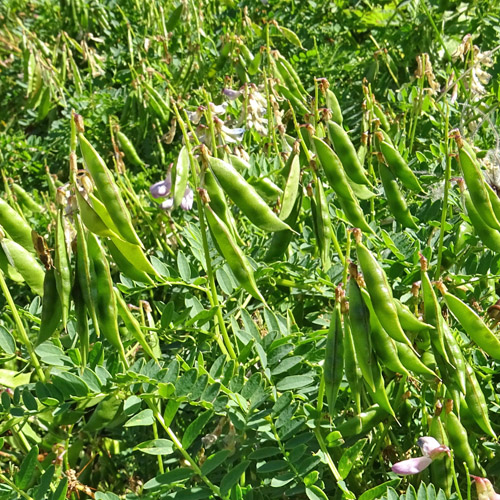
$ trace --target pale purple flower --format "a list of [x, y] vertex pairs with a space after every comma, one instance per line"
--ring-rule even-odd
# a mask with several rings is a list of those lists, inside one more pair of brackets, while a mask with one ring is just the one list
[[234, 100], [241, 96], [242, 94], [242, 92], [226, 88], [221, 92], [230, 100]]
[[432, 459], [428, 457], [423, 456], [402, 461], [397, 463], [392, 466], [392, 471], [397, 474], [402, 475], [408, 475], [420, 473], [432, 463]]
[[[165, 180], [153, 184], [150, 188], [150, 192], [153, 198], [157, 199], [160, 198], [164, 198], [170, 195], [172, 187], [171, 172], [169, 171]], [[179, 207], [184, 210], [190, 210], [193, 205], [194, 195], [191, 188], [187, 187]], [[160, 204], [160, 208], [166, 211], [172, 209], [174, 205], [174, 201], [173, 197], [169, 197]]]
[[171, 176], [170, 170], [165, 180], [157, 182], [150, 187], [150, 192], [154, 199], [165, 197], [170, 193], [172, 185]]
[[439, 458], [444, 453], [450, 455], [450, 451], [448, 447], [439, 443], [435, 438], [427, 436], [423, 437], [420, 437], [417, 442], [424, 456], [410, 459], [399, 462], [392, 466], [392, 471], [397, 474], [402, 475], [408, 475], [420, 473], [430, 465], [434, 459]]
[[191, 210], [192, 206], [193, 206], [194, 196], [193, 190], [188, 187], [187, 187], [180, 205], [181, 209], [186, 210], [184, 211]]

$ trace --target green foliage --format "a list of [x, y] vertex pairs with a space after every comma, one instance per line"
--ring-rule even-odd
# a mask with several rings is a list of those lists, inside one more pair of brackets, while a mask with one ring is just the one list
[[[100, 499], [327, 499], [470, 498], [470, 473], [499, 482], [499, 417], [498, 300], [500, 204], [498, 200], [498, 60], [500, 6], [496, 1], [387, 2], [247, 1], [40, 1], [8, 0], [0, 6], [0, 168], [2, 175], [0, 226], [0, 418], [1, 449], [0, 497], [42, 500], [89, 497]], [[453, 450], [416, 475], [396, 476], [390, 466], [413, 456], [419, 436], [432, 436]], [[454, 179], [463, 176], [462, 193]]]

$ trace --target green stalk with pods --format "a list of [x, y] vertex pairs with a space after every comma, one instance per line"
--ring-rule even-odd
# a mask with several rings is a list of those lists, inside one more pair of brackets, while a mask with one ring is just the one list
[[362, 242], [362, 237], [360, 229], [355, 229], [354, 234], [356, 242], [357, 254], [359, 262], [370, 298], [378, 319], [386, 332], [395, 340], [406, 344], [413, 350], [412, 344], [404, 332], [398, 319], [396, 307], [394, 303], [392, 291], [388, 282], [387, 277], [384, 271], [373, 254], [368, 250]]
[[116, 298], [113, 292], [113, 284], [109, 268], [109, 264], [100, 243], [95, 235], [87, 233], [87, 245], [90, 264], [91, 294], [91, 298], [95, 309], [100, 331], [104, 337], [118, 352], [122, 361], [123, 361], [126, 367], [128, 364], [118, 328]]
[[81, 131], [78, 136], [80, 147], [85, 164], [95, 183], [102, 201], [122, 238], [132, 244], [143, 246], [133, 227], [129, 213], [122, 199], [111, 173], [101, 157], [84, 136]]

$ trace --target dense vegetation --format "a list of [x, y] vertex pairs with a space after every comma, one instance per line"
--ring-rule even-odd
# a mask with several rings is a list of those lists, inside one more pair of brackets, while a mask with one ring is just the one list
[[[327, 498], [471, 498], [471, 474], [500, 486], [500, 390], [500, 342], [497, 335], [500, 263], [499, 85], [500, 5], [497, 1], [369, 2], [162, 0], [5, 0], [0, 6], [0, 289], [0, 497], [5, 499], [124, 498], [226, 499]], [[487, 481], [476, 479], [480, 499], [495, 498]]]

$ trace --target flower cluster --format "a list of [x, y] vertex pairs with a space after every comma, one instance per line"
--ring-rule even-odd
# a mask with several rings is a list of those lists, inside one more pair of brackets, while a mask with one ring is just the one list
[[483, 66], [490, 67], [494, 64], [493, 63], [490, 52], [481, 52], [477, 46], [472, 44], [472, 38], [470, 34], [467, 34], [463, 39], [461, 44], [460, 44], [452, 55], [453, 60], [459, 59], [463, 61], [468, 59], [469, 57], [471, 77], [465, 80], [466, 83], [469, 87], [473, 96], [480, 97], [486, 93], [485, 85], [489, 82], [491, 75], [481, 67]]
[[[159, 205], [164, 210], [172, 210], [174, 203], [174, 199], [171, 195], [172, 183], [171, 176], [171, 172], [169, 171], [165, 180], [157, 182], [150, 187], [150, 193], [154, 199], [169, 197]], [[194, 195], [192, 189], [187, 186], [182, 200], [179, 207], [184, 210], [190, 210], [193, 205]]]
[[443, 456], [444, 453], [450, 456], [450, 450], [446, 445], [441, 445], [435, 438], [427, 436], [425, 437], [420, 437], [417, 442], [423, 454], [422, 457], [413, 458], [396, 463], [392, 467], [393, 472], [400, 475], [410, 475], [419, 473], [428, 467], [432, 462], [434, 460]]

